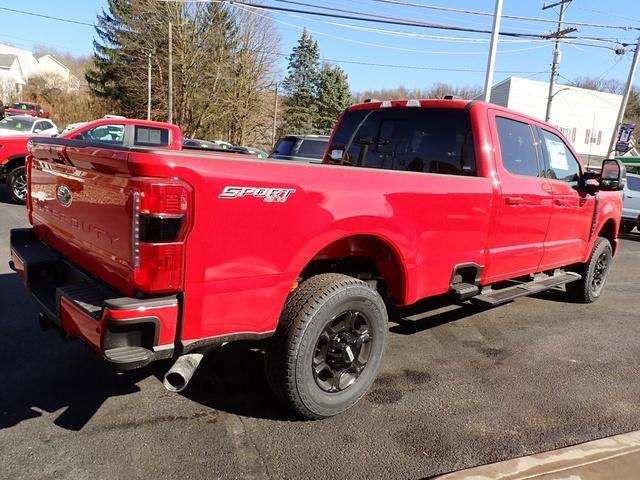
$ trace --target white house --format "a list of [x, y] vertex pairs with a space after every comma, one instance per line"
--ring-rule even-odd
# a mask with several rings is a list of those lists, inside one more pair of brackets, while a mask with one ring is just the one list
[[25, 82], [17, 55], [0, 53], [0, 100], [19, 94]]
[[[549, 123], [560, 129], [584, 162], [598, 161], [605, 157], [614, 128], [618, 112], [622, 99], [620, 95], [564, 85], [555, 85]], [[492, 87], [491, 102], [540, 119], [545, 120], [549, 83], [516, 77], [510, 77]]]
[[79, 86], [79, 81], [64, 64], [50, 54], [43, 55], [36, 59], [32, 52], [7, 45], [0, 44], [0, 101], [5, 101], [14, 96], [20, 96], [23, 87], [27, 82], [29, 78], [35, 75], [43, 75], [49, 79], [60, 79], [71, 90], [77, 90]]

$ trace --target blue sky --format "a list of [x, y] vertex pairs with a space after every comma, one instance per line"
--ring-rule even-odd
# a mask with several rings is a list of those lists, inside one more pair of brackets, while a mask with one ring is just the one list
[[[327, 59], [367, 63], [418, 66], [424, 68], [469, 70], [465, 71], [425, 70], [338, 63], [348, 74], [352, 90], [357, 91], [372, 88], [390, 88], [402, 85], [411, 88], [427, 87], [435, 82], [444, 82], [456, 85], [483, 85], [488, 49], [488, 35], [464, 33], [397, 26], [359, 23], [336, 19], [307, 17], [288, 14], [272, 14], [281, 38], [281, 53], [288, 54], [300, 35], [303, 27], [307, 27], [320, 45], [322, 57]], [[0, 42], [28, 49], [38, 43], [78, 55], [91, 53], [94, 31], [91, 27], [66, 23], [0, 10], [3, 28], [0, 32]], [[390, 17], [398, 17], [429, 22], [483, 29], [491, 29], [491, 18], [380, 3], [370, 0], [300, 0], [309, 3]], [[495, 83], [513, 74], [543, 80], [547, 80], [552, 48], [552, 42], [528, 42], [501, 37], [496, 64]], [[616, 55], [612, 50], [564, 44], [560, 74], [570, 80], [581, 75], [625, 80], [631, 62], [631, 53]], [[97, 12], [107, 3], [102, 0], [34, 0], [28, 1], [0, 0], [0, 7], [13, 8], [92, 23]], [[603, 5], [600, 0], [574, 0], [567, 9], [566, 20], [628, 26], [640, 28], [640, 12], [626, 11], [624, 2]], [[505, 0], [503, 13], [556, 20], [558, 14], [552, 9], [542, 11], [542, 0]], [[406, 0], [410, 2], [493, 12], [494, 0]], [[582, 27], [574, 35], [604, 37], [634, 43], [640, 31]], [[503, 19], [502, 31], [543, 34], [555, 29], [555, 25], [528, 21]], [[307, 8], [264, 0], [265, 4], [296, 8]], [[286, 59], [281, 64], [281, 75], [286, 75]], [[432, 36], [463, 38], [455, 41]], [[424, 37], [408, 37], [407, 34], [418, 34]]]

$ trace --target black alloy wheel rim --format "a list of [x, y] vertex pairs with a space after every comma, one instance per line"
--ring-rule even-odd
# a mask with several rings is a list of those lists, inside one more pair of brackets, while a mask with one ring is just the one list
[[354, 384], [365, 369], [372, 351], [372, 334], [369, 320], [362, 311], [351, 309], [334, 316], [328, 323], [320, 335], [315, 348], [313, 359], [313, 375], [317, 385], [327, 393], [340, 393]]
[[599, 255], [595, 265], [591, 283], [591, 290], [594, 295], [598, 295], [603, 288], [606, 280], [610, 263], [610, 256], [608, 251], [604, 251]]
[[26, 174], [22, 174], [14, 177], [12, 181], [12, 189], [15, 196], [22, 201], [26, 200], [27, 185], [27, 181]]

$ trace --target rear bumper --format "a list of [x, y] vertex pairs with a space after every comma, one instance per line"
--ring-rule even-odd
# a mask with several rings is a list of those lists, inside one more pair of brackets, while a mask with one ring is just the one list
[[94, 279], [66, 260], [36, 237], [31, 228], [11, 230], [11, 268], [17, 273], [40, 307], [46, 324], [56, 327], [70, 335], [79, 337], [117, 370], [128, 370], [144, 366], [153, 361], [172, 357], [179, 312], [179, 300], [176, 295], [147, 299], [125, 297]]

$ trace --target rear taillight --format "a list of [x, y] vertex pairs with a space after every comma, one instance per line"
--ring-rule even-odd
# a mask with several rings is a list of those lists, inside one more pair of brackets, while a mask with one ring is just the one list
[[192, 188], [186, 182], [176, 179], [136, 178], [133, 183], [132, 206], [132, 266], [134, 273], [133, 283], [137, 290], [147, 293], [155, 293], [177, 291], [183, 289], [185, 242], [191, 226], [192, 212]]

